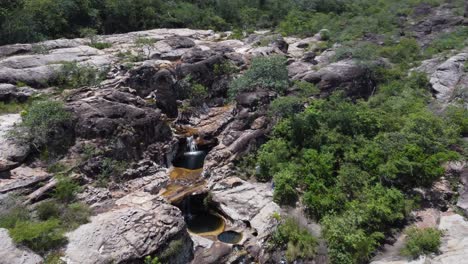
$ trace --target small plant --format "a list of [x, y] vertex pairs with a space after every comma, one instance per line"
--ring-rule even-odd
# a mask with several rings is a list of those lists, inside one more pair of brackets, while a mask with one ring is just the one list
[[231, 83], [229, 93], [234, 96], [240, 92], [247, 91], [252, 91], [258, 88], [262, 88], [275, 91], [281, 94], [288, 88], [288, 71], [286, 65], [286, 58], [282, 56], [271, 56], [267, 57], [257, 57], [252, 60], [252, 64], [249, 70], [248, 70], [240, 77], [236, 79]]
[[62, 202], [67, 203], [72, 201], [75, 199], [75, 195], [78, 191], [80, 187], [79, 186], [75, 181], [70, 178], [66, 176], [60, 176], [62, 177], [58, 177], [57, 182], [53, 196], [58, 200]]
[[178, 239], [176, 240], [172, 240], [167, 247], [161, 254], [161, 259], [163, 260], [167, 260], [172, 257], [177, 255], [180, 252], [184, 245], [184, 243], [182, 239]]
[[91, 212], [90, 208], [85, 204], [79, 203], [72, 203], [67, 206], [63, 212], [61, 216], [62, 224], [65, 227], [69, 230], [74, 229], [81, 225], [88, 223]]
[[156, 41], [155, 39], [140, 37], [135, 40], [135, 45], [141, 50], [142, 56], [146, 58], [146, 59], [150, 59], [151, 51], [151, 50], [154, 45]]
[[16, 197], [11, 197], [13, 198], [8, 197], [3, 203], [0, 209], [0, 228], [4, 228], [9, 229], [14, 227], [18, 221], [25, 221], [29, 219], [29, 213], [26, 207], [22, 205], [20, 200]]
[[94, 86], [99, 84], [105, 77], [107, 70], [100, 70], [92, 66], [81, 65], [76, 62], [64, 62], [55, 80], [52, 84], [58, 85], [60, 87], [66, 89], [83, 87], [84, 86]]
[[144, 264], [162, 264], [158, 257], [154, 256], [156, 257], [146, 256], [144, 260]]
[[41, 44], [32, 44], [32, 46], [31, 51], [35, 54], [47, 54], [49, 53], [49, 49], [45, 46]]
[[213, 71], [215, 75], [227, 75], [229, 76], [233, 74], [238, 72], [238, 70], [236, 66], [231, 62], [230, 61], [226, 61], [226, 62], [215, 64], [214, 67]]
[[46, 201], [41, 203], [36, 207], [37, 215], [40, 220], [46, 220], [54, 218], [57, 219], [59, 218], [62, 210], [61, 206], [55, 201], [53, 200], [49, 200], [51, 201]]
[[437, 253], [441, 244], [441, 238], [442, 232], [434, 228], [427, 228], [421, 229], [413, 227], [406, 231], [407, 236], [404, 247], [401, 252], [403, 255], [415, 258], [419, 256], [424, 254]]
[[299, 90], [300, 96], [308, 98], [309, 97], [313, 96], [320, 95], [320, 89], [319, 89], [312, 83], [311, 83], [304, 81], [295, 81], [294, 84], [295, 87]]
[[293, 262], [299, 259], [310, 259], [314, 257], [316, 253], [316, 248], [317, 242], [316, 238], [309, 233], [306, 229], [299, 226], [298, 222], [291, 218], [287, 218], [284, 222], [279, 225], [277, 229], [273, 234], [270, 240], [271, 246], [272, 247], [286, 248], [286, 258], [289, 262]]
[[56, 101], [37, 101], [32, 103], [28, 110], [21, 114], [23, 121], [17, 128], [17, 129], [11, 132], [11, 136], [23, 141], [27, 143], [31, 143], [36, 149], [40, 149], [41, 147], [46, 146], [50, 139], [59, 134], [69, 123], [71, 118], [71, 114], [65, 110], [63, 103]]
[[193, 106], [199, 106], [203, 104], [204, 100], [208, 95], [208, 91], [206, 87], [200, 84], [197, 83], [192, 85], [192, 88], [190, 92], [190, 104]]
[[67, 262], [65, 262], [60, 258], [63, 257], [63, 254], [59, 252], [50, 252], [52, 253], [48, 253], [44, 260], [44, 263], [47, 264], [64, 264]]
[[100, 50], [105, 49], [112, 47], [112, 44], [107, 42], [94, 42], [96, 43], [91, 43], [90, 46], [92, 47]]

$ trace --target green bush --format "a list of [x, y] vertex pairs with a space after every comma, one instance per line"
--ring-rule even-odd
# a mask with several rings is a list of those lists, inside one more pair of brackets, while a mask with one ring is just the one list
[[299, 226], [298, 222], [291, 218], [288, 218], [279, 225], [277, 229], [272, 235], [270, 239], [271, 247], [278, 248], [286, 249], [286, 258], [289, 262], [293, 262], [300, 259], [306, 260], [311, 259], [315, 256], [316, 252], [316, 248], [317, 242], [316, 238], [309, 233], [308, 230]]
[[413, 227], [414, 228], [409, 228], [406, 232], [407, 236], [405, 240], [405, 245], [401, 252], [403, 255], [415, 258], [419, 256], [424, 254], [437, 253], [441, 244], [441, 238], [442, 232], [436, 229], [432, 228], [427, 228], [421, 229]]
[[78, 88], [86, 86], [93, 86], [98, 85], [101, 81], [105, 79], [105, 75], [107, 74], [107, 70], [101, 70], [94, 67], [93, 66], [81, 65], [76, 62], [64, 62], [62, 66], [55, 79], [51, 84], [56, 85], [60, 87], [65, 89], [69, 89]]
[[184, 246], [184, 242], [182, 239], [179, 239], [175, 240], [171, 240], [168, 245], [161, 254], [160, 256], [162, 260], [166, 260], [166, 261], [172, 257], [178, 255], [183, 248]]
[[71, 119], [71, 115], [64, 107], [63, 103], [56, 101], [34, 101], [26, 112], [22, 114], [23, 122], [19, 125], [17, 130], [13, 132], [15, 137], [24, 141], [30, 143], [38, 149], [42, 147], [47, 146], [51, 139], [55, 139], [60, 140], [61, 135], [66, 127], [70, 125]]
[[402, 38], [399, 43], [395, 45], [382, 48], [379, 55], [389, 58], [391, 62], [398, 63], [404, 63], [402, 62], [410, 63], [415, 61], [421, 58], [421, 53], [419, 45], [415, 39]]
[[65, 244], [66, 240], [60, 227], [60, 221], [56, 219], [53, 219], [42, 222], [20, 221], [10, 230], [10, 234], [12, 238], [15, 242], [26, 246], [34, 251], [42, 254], [52, 249], [57, 248]]
[[60, 217], [63, 226], [68, 229], [74, 229], [81, 225], [88, 223], [91, 212], [90, 208], [86, 205], [81, 203], [72, 203], [67, 206], [62, 213]]
[[38, 218], [41, 220], [58, 219], [60, 216], [62, 210], [61, 206], [55, 201], [51, 200], [50, 201], [46, 201], [39, 204], [36, 208]]
[[267, 57], [257, 57], [252, 60], [252, 65], [244, 74], [233, 81], [230, 86], [230, 94], [234, 96], [241, 92], [248, 91], [252, 91], [258, 88], [268, 89], [282, 94], [288, 87], [288, 71], [286, 65], [286, 58], [282, 56], [271, 56]]
[[274, 100], [270, 105], [269, 113], [273, 116], [278, 117], [290, 117], [297, 113], [301, 112], [302, 111], [304, 107], [304, 103], [303, 99], [300, 98], [295, 96], [287, 96], [283, 97], [280, 97]]
[[16, 224], [17, 222], [21, 221], [25, 221], [29, 219], [30, 218], [29, 213], [26, 207], [21, 204], [19, 200], [13, 199], [8, 199], [6, 203], [1, 206], [0, 211], [0, 228], [4, 228], [8, 229], [13, 228]]
[[105, 49], [112, 47], [112, 44], [107, 42], [94, 42], [96, 43], [91, 43], [90, 46], [100, 50]]
[[208, 95], [208, 91], [206, 87], [200, 84], [196, 84], [198, 83], [192, 85], [190, 93], [190, 104], [193, 106], [199, 106], [203, 104], [205, 100]]
[[76, 193], [79, 191], [80, 187], [76, 182], [67, 176], [62, 176], [57, 178], [57, 182], [53, 195], [56, 199], [62, 202], [67, 203], [73, 201], [75, 198]]
[[457, 50], [461, 49], [467, 45], [468, 33], [468, 27], [461, 27], [451, 33], [442, 34], [437, 38], [429, 45], [425, 51], [425, 54], [429, 57], [435, 54], [437, 54], [448, 50], [457, 49]]

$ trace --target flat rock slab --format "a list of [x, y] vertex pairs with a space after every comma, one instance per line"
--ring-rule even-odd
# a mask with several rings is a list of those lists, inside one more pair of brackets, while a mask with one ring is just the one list
[[43, 259], [38, 255], [26, 249], [22, 249], [17, 247], [14, 243], [12, 239], [9, 235], [8, 230], [4, 229], [0, 229], [0, 264], [38, 264], [43, 263]]
[[[163, 202], [159, 197], [142, 192], [137, 192], [124, 197], [116, 202], [117, 207], [111, 211], [92, 217], [90, 222], [67, 234], [69, 240], [64, 259], [70, 264], [131, 263], [163, 249], [173, 239], [188, 238], [183, 217], [179, 209]], [[188, 243], [184, 243], [185, 248], [191, 249], [192, 244], [190, 239]], [[185, 253], [187, 257], [181, 261], [188, 262], [191, 253]], [[180, 256], [184, 255], [184, 249], [180, 250]], [[184, 263], [179, 260], [173, 263]]]

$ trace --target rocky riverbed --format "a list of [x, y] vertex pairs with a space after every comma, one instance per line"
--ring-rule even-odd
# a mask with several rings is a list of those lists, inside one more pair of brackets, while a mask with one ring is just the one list
[[[350, 59], [334, 61], [336, 46], [326, 48], [320, 34], [307, 38], [285, 38], [269, 32], [256, 32], [242, 40], [230, 39], [229, 34], [203, 30], [179, 29], [156, 29], [125, 34], [97, 36], [100, 42], [109, 43], [109, 47], [101, 50], [92, 47], [90, 39], [60, 39], [34, 44], [19, 44], [0, 47], [0, 102], [24, 101], [37, 95], [63, 100], [66, 108], [72, 115], [73, 126], [60, 135], [73, 143], [59, 161], [73, 168], [73, 176], [83, 185], [77, 199], [93, 208], [91, 221], [66, 234], [69, 242], [62, 250], [65, 263], [141, 263], [146, 256], [157, 255], [170, 247], [172, 241], [180, 241], [178, 253], [170, 258], [170, 263], [249, 263], [255, 261], [270, 263], [277, 261], [266, 253], [267, 240], [278, 223], [272, 216], [283, 211], [273, 200], [272, 184], [249, 181], [236, 169], [235, 162], [265, 141], [277, 119], [268, 114], [268, 104], [278, 96], [275, 92], [262, 90], [241, 93], [233, 100], [228, 99], [228, 85], [234, 73], [219, 68], [228, 64], [241, 71], [248, 68], [253, 57], [277, 54], [287, 56], [289, 79], [314, 83], [320, 91], [319, 97], [325, 97], [340, 87], [348, 97], [368, 97], [375, 91], [375, 84], [362, 65]], [[20, 195], [27, 197], [28, 206], [47, 198], [56, 183], [46, 164], [37, 160], [38, 152], [8, 137], [8, 131], [21, 121], [20, 113], [0, 115], [0, 203], [9, 196]], [[468, 221], [452, 210], [438, 205], [415, 214], [420, 216], [414, 224], [424, 223], [445, 231], [440, 255], [409, 262], [398, 255], [402, 235], [396, 235], [396, 242], [386, 246], [375, 257], [372, 263], [461, 263], [468, 258]], [[467, 87], [468, 73], [462, 69], [468, 58], [467, 48], [446, 58], [438, 57], [423, 62], [417, 70], [428, 74], [438, 103], [443, 108], [451, 103], [461, 85]], [[223, 230], [238, 232], [243, 237], [233, 244], [221, 242], [214, 235], [202, 235], [187, 231], [187, 210], [177, 203], [194, 195], [204, 195], [210, 199], [210, 210], [223, 218]], [[71, 63], [105, 72], [105, 78], [95, 85], [63, 91], [55, 86], [63, 65]], [[42, 263], [42, 258], [26, 249], [14, 245], [5, 230], [0, 229], [0, 247], [1, 263]], [[175, 168], [172, 162], [187, 151], [187, 137], [192, 137], [197, 147], [207, 152], [201, 168]], [[184, 108], [184, 97], [181, 93], [187, 78], [207, 88], [207, 97], [196, 110]], [[107, 159], [124, 160], [126, 165], [115, 180], [105, 187], [95, 185]], [[419, 31], [418, 40], [422, 44], [447, 25], [461, 22], [456, 19], [437, 20], [432, 18], [433, 32]], [[465, 188], [461, 186], [458, 206], [467, 211], [466, 170], [463, 165], [458, 167]], [[318, 263], [327, 263], [326, 248], [322, 241]], [[320, 229], [314, 223], [303, 223], [315, 232]], [[152, 39], [152, 45], [141, 45], [141, 38]], [[100, 150], [85, 158], [88, 149]], [[441, 193], [443, 203], [450, 199], [445, 197], [448, 191]], [[424, 27], [419, 20], [414, 27]], [[443, 11], [435, 16], [443, 17]], [[384, 65], [389, 62], [376, 61]]]

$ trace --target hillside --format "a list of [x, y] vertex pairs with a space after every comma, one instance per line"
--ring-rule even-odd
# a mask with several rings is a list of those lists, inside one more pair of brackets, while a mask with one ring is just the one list
[[86, 0], [34, 1], [3, 1], [0, 8], [0, 157], [0, 263], [336, 263], [340, 264], [463, 263], [468, 256], [468, 173], [466, 168], [468, 125], [467, 97], [468, 81], [468, 4], [458, 0], [342, 1], [295, 0], [285, 1], [166, 1]]

